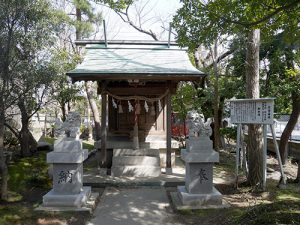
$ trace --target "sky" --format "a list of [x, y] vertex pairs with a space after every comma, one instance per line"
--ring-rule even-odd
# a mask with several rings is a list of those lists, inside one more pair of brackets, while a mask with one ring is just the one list
[[[143, 28], [147, 30], [151, 29], [157, 36], [161, 41], [166, 41], [168, 38], [168, 31], [163, 32], [164, 30], [162, 27], [168, 28], [173, 16], [181, 5], [179, 0], [137, 0], [129, 9], [129, 14], [131, 19], [137, 24], [139, 23], [139, 17], [136, 15], [140, 14], [140, 20]], [[107, 32], [107, 36], [108, 40], [153, 40], [150, 36], [137, 31], [129, 25], [121, 20], [121, 18], [112, 10], [105, 6], [97, 5], [95, 10], [102, 12], [103, 18], [106, 22]], [[94, 39], [104, 39], [103, 30], [103, 26], [99, 28], [99, 32], [95, 35]], [[171, 40], [174, 40], [174, 35], [171, 35]]]

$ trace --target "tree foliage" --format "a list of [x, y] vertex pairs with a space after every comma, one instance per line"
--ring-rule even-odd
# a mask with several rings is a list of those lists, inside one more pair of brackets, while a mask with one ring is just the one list
[[111, 0], [95, 0], [93, 1], [98, 2], [106, 4], [112, 9], [117, 10], [115, 11], [120, 11], [124, 9], [128, 6], [132, 4], [135, 1], [133, 0], [121, 0], [117, 1]]
[[50, 63], [53, 72], [55, 76], [53, 84], [52, 92], [52, 96], [54, 100], [55, 100], [59, 103], [62, 113], [62, 120], [64, 121], [66, 118], [66, 105], [72, 101], [74, 101], [79, 98], [80, 86], [71, 83], [71, 82], [68, 78], [65, 73], [69, 71], [75, 67], [79, 63], [81, 59], [77, 53], [73, 53], [69, 52], [65, 49], [60, 49], [57, 51], [53, 51], [53, 56]]
[[[39, 60], [44, 60], [45, 52], [45, 46], [51, 45], [52, 41], [51, 37], [53, 25], [51, 18], [53, 17], [51, 5], [48, 1], [44, 0], [4, 0], [0, 2], [0, 94], [0, 165], [2, 178], [1, 181], [1, 198], [4, 199], [7, 197], [7, 167], [5, 163], [3, 139], [4, 133], [4, 126], [6, 118], [7, 109], [13, 105], [21, 105], [28, 117], [28, 112], [34, 107], [32, 96], [35, 92], [45, 81], [45, 64]], [[24, 129], [28, 128], [28, 124], [21, 122]], [[29, 118], [22, 118], [26, 122]]]
[[[300, 0], [274, 0], [258, 1], [260, 0], [248, 1], [244, 0], [240, 1], [228, 1], [224, 0], [206, 1], [191, 1], [185, 0], [183, 4], [182, 8], [178, 10], [177, 14], [174, 18], [173, 23], [178, 34], [178, 41], [181, 46], [188, 46], [192, 51], [197, 50], [201, 45], [210, 48], [216, 40], [223, 40], [228, 41], [227, 47], [239, 37], [240, 40], [248, 40], [240, 43], [242, 44], [237, 47], [242, 49], [247, 44], [246, 52], [234, 56], [231, 65], [232, 72], [240, 72], [239, 77], [242, 73], [246, 79], [248, 97], [260, 97], [256, 94], [252, 96], [253, 90], [250, 90], [251, 84], [258, 71], [258, 57], [254, 57], [254, 52], [257, 52], [259, 44], [254, 42], [255, 38], [254, 31], [260, 28], [262, 35], [262, 40], [265, 41], [270, 37], [274, 36], [280, 31], [284, 31], [285, 38], [292, 43], [299, 38], [299, 30]], [[259, 182], [261, 176], [250, 176], [250, 183], [255, 184]], [[255, 157], [251, 157], [252, 166], [256, 171], [260, 163], [255, 161]], [[260, 138], [256, 138], [258, 144], [250, 143], [251, 149], [259, 149], [261, 145], [258, 143]], [[245, 65], [243, 59], [246, 59], [247, 63]], [[255, 39], [259, 42], [259, 37]], [[237, 63], [242, 65], [240, 68]], [[250, 128], [249, 135], [252, 132]]]
[[197, 47], [200, 43], [209, 46], [214, 40], [223, 35], [235, 35], [243, 33], [247, 33], [250, 29], [261, 29], [263, 37], [276, 34], [278, 30], [282, 29], [288, 32], [286, 34], [290, 39], [296, 40], [299, 35], [299, 28], [300, 0], [267, 0], [263, 1], [257, 0], [249, 1], [245, 0], [237, 1], [218, 0], [212, 1], [193, 1], [185, 0], [181, 9], [178, 10], [173, 22], [178, 33], [178, 42], [183, 45], [187, 45], [191, 48]]

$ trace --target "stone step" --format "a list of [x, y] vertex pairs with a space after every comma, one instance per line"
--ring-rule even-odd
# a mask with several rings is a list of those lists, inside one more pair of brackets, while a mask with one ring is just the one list
[[159, 149], [140, 149], [136, 150], [130, 149], [114, 149], [113, 152], [113, 157], [118, 156], [150, 156], [159, 157]]
[[154, 166], [159, 167], [160, 165], [160, 158], [159, 156], [155, 157], [149, 156], [114, 156], [112, 159], [112, 165], [115, 166], [129, 166], [133, 165], [148, 166]]
[[[133, 142], [131, 141], [113, 140], [108, 140], [106, 144], [107, 144], [107, 148], [112, 149], [128, 148], [129, 149], [133, 147]], [[149, 142], [140, 142], [140, 148], [143, 149], [153, 149], [166, 148], [166, 141], [151, 141]], [[172, 140], [171, 143], [171, 148], [179, 148], [179, 142], [175, 140]], [[101, 140], [97, 141], [95, 141], [94, 145], [96, 149], [101, 149]]]
[[71, 206], [78, 207], [78, 208], [85, 204], [89, 198], [91, 194], [91, 187], [85, 186], [84, 185], [81, 192], [77, 194], [71, 194], [65, 193], [67, 194], [58, 194], [53, 191], [54, 190], [49, 191], [46, 195], [43, 196], [43, 206], [47, 207], [50, 206], [64, 206], [66, 207]]
[[157, 177], [161, 175], [161, 168], [158, 166], [145, 166], [147, 165], [139, 166], [115, 166], [113, 165], [111, 169], [111, 175], [117, 177], [123, 176], [138, 177]]

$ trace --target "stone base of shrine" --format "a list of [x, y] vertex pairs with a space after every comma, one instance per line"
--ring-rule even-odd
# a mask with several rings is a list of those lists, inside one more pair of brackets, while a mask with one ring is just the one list
[[112, 164], [111, 171], [111, 175], [117, 177], [121, 176], [146, 177], [157, 177], [161, 175], [159, 151], [158, 149], [141, 149], [137, 150], [129, 149], [114, 149], [113, 152]]
[[[132, 140], [126, 140], [118, 139], [118, 137], [111, 137], [109, 138], [111, 139], [107, 140], [106, 147], [108, 149], [115, 149], [126, 148], [131, 149], [133, 148], [133, 144]], [[140, 149], [162, 149], [166, 148], [166, 141], [162, 139], [156, 138], [158, 139], [144, 142], [140, 142], [139, 145]], [[179, 149], [179, 142], [177, 141], [172, 139], [171, 142], [171, 148]], [[101, 140], [97, 141], [95, 141], [94, 144], [95, 149], [101, 149]]]
[[116, 167], [112, 167], [111, 174], [112, 176], [117, 177], [127, 176], [128, 177], [157, 177], [161, 175], [161, 171], [160, 167], [142, 166], [114, 166]]
[[222, 195], [218, 190], [213, 187], [213, 189], [211, 193], [207, 194], [192, 194], [188, 193], [185, 187], [186, 186], [178, 186], [177, 188], [177, 192], [172, 192], [171, 194], [171, 198], [176, 209], [180, 210], [187, 209], [198, 209], [219, 208], [226, 208], [230, 205], [223, 200], [222, 199]]
[[87, 203], [87, 202], [91, 195], [91, 187], [84, 186], [79, 194], [55, 194], [53, 190], [49, 191], [46, 195], [43, 196], [43, 206], [46, 207], [72, 207], [79, 208], [84, 207]]

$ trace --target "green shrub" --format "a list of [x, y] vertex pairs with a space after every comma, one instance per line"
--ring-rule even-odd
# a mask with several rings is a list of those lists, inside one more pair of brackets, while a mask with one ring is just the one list
[[236, 140], [237, 136], [237, 127], [228, 127], [224, 128], [220, 128], [220, 133], [226, 140], [229, 145], [230, 140]]

